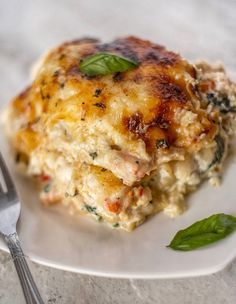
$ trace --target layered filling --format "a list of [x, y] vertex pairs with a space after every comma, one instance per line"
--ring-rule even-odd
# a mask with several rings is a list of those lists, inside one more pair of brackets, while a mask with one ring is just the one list
[[[119, 82], [112, 76], [92, 80], [83, 78], [76, 70], [66, 80], [65, 71], [77, 55], [91, 46], [73, 45], [66, 46], [67, 60], [58, 68], [58, 51], [61, 57], [65, 52], [63, 48], [49, 54], [36, 74], [36, 79], [31, 87], [16, 98], [5, 113], [5, 120], [9, 137], [15, 150], [18, 166], [35, 179], [40, 190], [40, 200], [48, 206], [58, 203], [67, 207], [72, 214], [77, 213], [88, 215], [115, 228], [120, 228], [130, 231], [139, 225], [149, 216], [163, 210], [168, 216], [175, 217], [186, 209], [185, 194], [195, 190], [202, 180], [209, 179], [213, 185], [218, 185], [223, 165], [235, 128], [236, 98], [236, 87], [227, 77], [223, 68], [202, 62], [192, 66], [179, 59], [170, 68], [168, 61], [154, 63], [145, 55], [144, 65], [136, 71], [127, 73], [126, 78]], [[143, 56], [150, 45], [140, 46], [136, 51]], [[165, 52], [158, 46], [152, 48], [157, 52]], [[163, 62], [168, 65], [163, 69]]]

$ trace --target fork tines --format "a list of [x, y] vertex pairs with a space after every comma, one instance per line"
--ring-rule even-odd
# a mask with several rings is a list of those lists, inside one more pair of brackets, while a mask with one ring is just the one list
[[[15, 187], [12, 179], [8, 170], [5, 162], [1, 153], [0, 151], [0, 167], [2, 174], [3, 179], [6, 187], [7, 192], [15, 192]], [[3, 192], [4, 190], [4, 185], [1, 185], [1, 182], [0, 185], [0, 192]]]

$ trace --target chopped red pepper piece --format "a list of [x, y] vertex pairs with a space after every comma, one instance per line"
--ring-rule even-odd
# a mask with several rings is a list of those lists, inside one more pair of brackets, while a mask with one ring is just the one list
[[120, 209], [121, 209], [121, 205], [120, 201], [116, 201], [112, 202], [107, 202], [107, 207], [110, 212], [115, 213], [119, 213]]
[[41, 181], [46, 182], [50, 180], [52, 178], [48, 175], [45, 175], [44, 174], [40, 175], [40, 177]]

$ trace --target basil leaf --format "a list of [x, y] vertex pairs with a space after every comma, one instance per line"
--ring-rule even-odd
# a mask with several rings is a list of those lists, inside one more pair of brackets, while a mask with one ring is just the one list
[[85, 74], [89, 76], [104, 75], [120, 72], [123, 72], [134, 68], [138, 66], [138, 63], [127, 58], [119, 56], [114, 54], [108, 53], [98, 53], [83, 59], [80, 63], [80, 71]]
[[236, 230], [236, 217], [221, 213], [220, 214], [216, 214], [195, 223], [185, 229], [181, 230], [176, 234], [171, 242], [167, 247], [177, 250], [188, 251], [196, 249], [200, 247], [208, 245], [212, 243], [220, 240], [224, 238], [235, 230]]

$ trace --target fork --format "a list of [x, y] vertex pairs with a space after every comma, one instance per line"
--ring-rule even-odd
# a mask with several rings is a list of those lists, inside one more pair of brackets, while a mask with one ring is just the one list
[[0, 182], [0, 233], [5, 240], [10, 252], [18, 275], [24, 295], [27, 304], [44, 304], [30, 271], [28, 266], [23, 252], [20, 243], [16, 230], [16, 226], [20, 213], [21, 205], [12, 179], [10, 175], [1, 153], [0, 154], [0, 167], [2, 174], [3, 179], [3, 183]]

